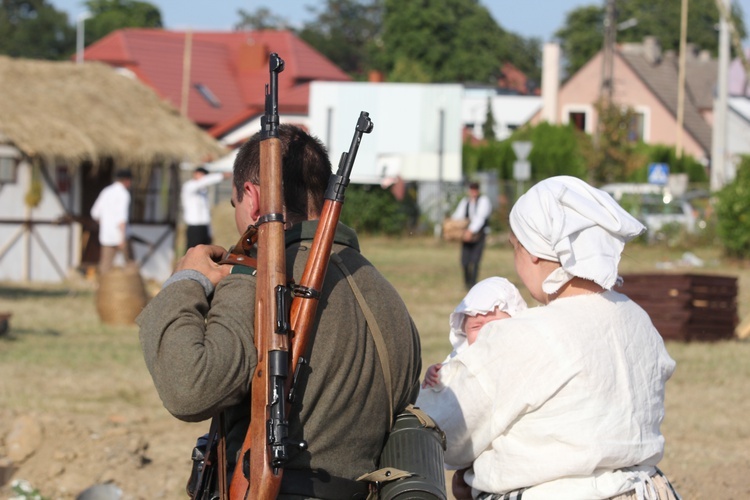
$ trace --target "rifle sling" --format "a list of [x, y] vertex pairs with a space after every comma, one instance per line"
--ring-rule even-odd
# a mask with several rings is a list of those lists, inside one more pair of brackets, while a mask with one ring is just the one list
[[393, 411], [392, 384], [388, 353], [382, 333], [369, 306], [367, 304], [359, 288], [348, 270], [341, 259], [337, 254], [332, 252], [331, 259], [344, 274], [356, 298], [365, 317], [373, 338], [381, 365], [385, 381], [386, 390], [388, 395], [389, 413], [389, 424], [388, 429], [391, 429], [393, 425]]

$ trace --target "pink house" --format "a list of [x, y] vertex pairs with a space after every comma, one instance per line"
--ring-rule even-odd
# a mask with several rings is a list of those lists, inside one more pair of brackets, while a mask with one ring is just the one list
[[[678, 132], [678, 57], [672, 52], [662, 53], [657, 41], [650, 36], [640, 44], [622, 44], [616, 48], [613, 63], [612, 95], [615, 102], [635, 110], [638, 118], [631, 125], [632, 140], [642, 139], [646, 143], [675, 146], [680, 140], [684, 152], [707, 162], [711, 152], [711, 125], [714, 87], [717, 73], [717, 62], [709, 57], [707, 52], [696, 53], [693, 47], [687, 54], [683, 129], [680, 138]], [[580, 129], [593, 134], [597, 120], [594, 104], [601, 95], [603, 56], [601, 50], [559, 89], [554, 112], [555, 122], [564, 124], [572, 123]], [[542, 121], [542, 110], [529, 121], [536, 123]]]

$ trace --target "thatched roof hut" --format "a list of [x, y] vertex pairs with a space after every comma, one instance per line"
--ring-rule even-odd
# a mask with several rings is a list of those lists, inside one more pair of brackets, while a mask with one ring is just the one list
[[109, 66], [91, 61], [83, 64], [16, 59], [0, 56], [0, 142], [10, 142], [29, 157], [63, 162], [74, 168], [85, 160], [96, 164], [109, 157], [118, 165], [134, 168], [185, 161], [195, 163], [219, 157], [227, 153], [222, 146], [139, 81], [116, 72]]

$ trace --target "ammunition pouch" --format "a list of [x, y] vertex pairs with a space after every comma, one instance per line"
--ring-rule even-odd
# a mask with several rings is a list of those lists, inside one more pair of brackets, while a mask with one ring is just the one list
[[420, 499], [425, 500], [447, 500], [444, 466], [444, 453], [446, 445], [445, 434], [425, 412], [411, 405], [398, 415], [382, 451], [379, 463], [380, 469], [360, 477], [359, 481], [367, 481], [377, 485], [377, 496], [369, 499], [392, 500]]

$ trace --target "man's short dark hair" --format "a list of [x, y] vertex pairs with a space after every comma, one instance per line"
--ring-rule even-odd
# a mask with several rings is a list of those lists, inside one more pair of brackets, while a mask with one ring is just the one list
[[130, 169], [118, 169], [115, 174], [115, 178], [118, 179], [132, 179], [132, 173]]
[[208, 174], [209, 172], [207, 169], [201, 166], [201, 167], [196, 168], [194, 171], [195, 173]]
[[[297, 126], [282, 124], [278, 129], [281, 148], [284, 194], [284, 201], [287, 213], [307, 218], [310, 213], [319, 214], [322, 209], [325, 191], [332, 172], [331, 165], [326, 148], [320, 141]], [[243, 184], [248, 181], [256, 185], [260, 185], [260, 143], [262, 138], [260, 133], [256, 133], [240, 148], [234, 163], [234, 176], [233, 180], [239, 202], [243, 199]]]
[[474, 181], [469, 183], [469, 189], [478, 190], [480, 189], [480, 186], [478, 182], [474, 182]]

